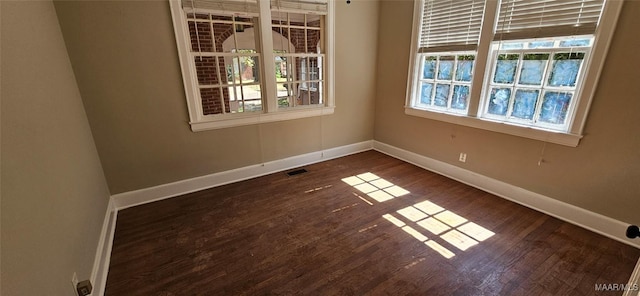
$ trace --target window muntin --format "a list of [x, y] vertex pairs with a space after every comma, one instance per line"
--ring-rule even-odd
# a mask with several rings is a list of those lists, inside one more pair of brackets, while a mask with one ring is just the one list
[[[334, 91], [334, 20], [335, 2], [326, 0], [274, 0], [270, 1], [244, 0], [169, 0], [189, 113], [191, 129], [196, 131], [333, 114], [335, 106]], [[278, 43], [285, 37], [274, 30], [271, 17], [273, 11], [290, 14], [304, 15], [304, 24], [284, 23], [295, 34], [303, 31], [305, 48], [312, 34], [321, 33], [319, 47], [314, 44], [314, 51], [306, 49], [297, 52], [278, 47]], [[233, 37], [227, 36], [229, 40], [222, 42], [225, 46], [221, 51], [214, 46], [216, 30], [211, 23], [207, 31], [206, 22], [232, 24]], [[286, 99], [280, 101], [295, 106], [286, 108], [278, 108], [278, 81]], [[279, 54], [289, 55], [290, 62], [289, 81], [282, 74], [286, 74], [287, 61], [275, 57]], [[284, 87], [286, 83], [289, 87], [290, 95]], [[279, 70], [276, 64], [282, 64]], [[192, 21], [190, 32], [189, 21]]]
[[324, 46], [323, 42], [324, 30], [324, 15], [306, 14], [272, 11], [272, 25], [273, 31], [284, 37], [274, 41], [274, 48], [279, 48], [275, 52], [275, 63], [277, 86], [278, 108], [288, 108], [309, 105], [323, 105], [325, 101], [323, 87], [323, 76]]
[[[518, 0], [482, 1], [485, 5], [480, 26], [481, 37], [477, 45], [469, 44], [459, 44], [425, 49], [423, 45], [425, 38], [424, 30], [428, 17], [427, 13], [436, 13], [425, 9], [428, 2], [441, 2], [440, 7], [459, 3], [453, 0], [416, 0], [414, 7], [410, 78], [408, 82], [406, 114], [535, 139], [576, 147], [582, 135], [587, 115], [605, 59], [622, 5], [621, 1], [599, 0], [576, 0], [558, 1], [538, 0], [524, 1]], [[553, 46], [568, 48], [587, 47], [583, 57], [579, 58], [580, 68], [573, 93], [534, 93], [522, 91], [517, 92], [519, 104], [515, 114], [525, 120], [534, 115], [529, 115], [523, 103], [531, 104], [534, 95], [544, 99], [546, 94], [546, 108], [563, 109], [555, 107], [562, 105], [568, 106], [568, 111], [564, 113], [546, 114], [533, 124], [526, 121], [519, 122], [514, 118], [490, 118], [486, 116], [490, 93], [489, 88], [497, 57], [494, 46], [496, 42], [501, 42], [501, 49], [525, 49], [546, 48]], [[467, 112], [454, 112], [450, 110], [429, 108], [419, 104], [419, 71], [423, 71], [419, 58], [420, 53], [444, 51], [453, 52], [464, 49], [477, 51]], [[576, 38], [556, 45], [544, 39]], [[450, 16], [460, 19], [463, 10], [449, 10]], [[497, 94], [501, 96], [516, 96], [516, 89], [512, 88], [508, 93]], [[447, 15], [437, 18], [446, 23]], [[589, 36], [591, 40], [587, 41], [579, 36]], [[535, 41], [535, 43], [523, 44], [522, 41]]]
[[567, 129], [570, 117], [575, 106], [575, 95], [584, 72], [585, 56], [590, 52], [593, 36], [577, 36], [579, 37], [527, 40], [521, 40], [505, 42], [494, 42], [491, 49], [490, 70], [488, 85], [485, 90], [482, 116], [489, 119], [511, 122], [517, 124], [539, 127], [547, 129], [563, 131]]
[[414, 81], [412, 92], [414, 96], [411, 101], [411, 105], [418, 108], [453, 113], [466, 113], [468, 108], [477, 47], [480, 36], [480, 28], [485, 4], [483, 0], [462, 0], [458, 1], [442, 0], [426, 0], [421, 3], [420, 12], [421, 18], [418, 37], [418, 52], [415, 57], [415, 64]]
[[467, 111], [474, 63], [475, 59], [475, 52], [458, 52], [456, 53], [431, 53], [419, 54], [418, 63], [420, 63], [420, 70], [418, 71], [417, 98], [415, 105], [426, 109], [444, 110], [452, 112], [462, 112]]
[[186, 13], [191, 47], [190, 54], [195, 65], [195, 73], [202, 111], [203, 115], [250, 112], [262, 110], [262, 96], [259, 75], [261, 59], [256, 47], [254, 33], [258, 21], [256, 17], [246, 17], [206, 13]]

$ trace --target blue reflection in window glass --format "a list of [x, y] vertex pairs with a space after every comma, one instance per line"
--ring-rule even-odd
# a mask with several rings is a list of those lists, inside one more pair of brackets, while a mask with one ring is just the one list
[[567, 113], [570, 102], [573, 94], [570, 93], [550, 92], [546, 92], [543, 99], [541, 112], [539, 121], [555, 124], [563, 124], [566, 118]]
[[510, 42], [506, 43], [501, 43], [500, 46], [501, 49], [523, 49], [524, 45], [524, 43], [518, 42]]
[[450, 90], [450, 85], [446, 84], [437, 84], [436, 86], [436, 90], [434, 102], [434, 105], [444, 107], [446, 107]]
[[455, 85], [454, 88], [452, 100], [451, 104], [451, 108], [465, 110], [467, 107], [469, 92], [469, 86], [459, 85]]
[[425, 57], [423, 69], [423, 79], [433, 79], [435, 78], [435, 74], [436, 62], [435, 57]]
[[431, 103], [432, 94], [433, 90], [433, 84], [431, 83], [422, 82], [421, 90], [420, 103], [430, 105]]
[[443, 80], [451, 80], [453, 76], [453, 71], [455, 60], [454, 61], [455, 56], [444, 56], [440, 57], [440, 63], [438, 73], [438, 79]]
[[473, 64], [473, 60], [459, 60], [458, 63], [456, 73], [456, 80], [459, 81], [471, 81], [472, 72]]
[[549, 48], [553, 47], [554, 43], [553, 41], [533, 41], [528, 44], [529, 49], [530, 48]]
[[548, 83], [551, 86], [575, 86], [578, 73], [584, 57], [584, 53], [560, 53], [554, 55], [554, 60]]
[[570, 39], [568, 40], [564, 40], [560, 42], [560, 47], [565, 47], [584, 46], [589, 46], [591, 40], [589, 39]]
[[505, 115], [507, 111], [510, 97], [511, 95], [511, 88], [492, 88], [490, 98], [488, 109], [488, 113], [498, 115]]
[[515, 92], [514, 106], [513, 107], [512, 116], [519, 118], [526, 119], [532, 119], [535, 112], [536, 105], [538, 98], [539, 90], [520, 90], [520, 89]]
[[504, 55], [498, 55], [498, 61], [496, 62], [496, 66], [494, 78], [494, 83], [514, 83], [515, 74], [518, 62], [519, 56], [518, 54], [514, 54]]
[[530, 85], [541, 85], [546, 64], [548, 60], [549, 54], [526, 54], [524, 58], [519, 79], [519, 84]]

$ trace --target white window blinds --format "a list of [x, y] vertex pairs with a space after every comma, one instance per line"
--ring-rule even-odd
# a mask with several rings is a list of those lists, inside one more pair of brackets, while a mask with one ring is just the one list
[[476, 50], [479, 38], [484, 9], [484, 0], [425, 0], [422, 13], [422, 21], [420, 33], [420, 45], [419, 52], [432, 52], [453, 51]]
[[258, 15], [259, 11], [257, 0], [182, 0], [182, 6], [185, 11], [203, 12], [210, 13], [239, 14]]
[[271, 0], [271, 9], [277, 11], [285, 12], [306, 13], [326, 15], [328, 10], [328, 0]]
[[601, 13], [603, 5], [603, 0], [567, 0], [562, 1], [546, 0], [502, 0], [499, 13], [494, 40], [508, 40], [534, 38], [578, 35], [593, 34], [597, 26]]

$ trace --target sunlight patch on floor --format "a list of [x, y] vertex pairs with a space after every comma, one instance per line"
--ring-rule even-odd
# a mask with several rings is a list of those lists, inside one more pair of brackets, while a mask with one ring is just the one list
[[[451, 211], [428, 200], [425, 200], [397, 210], [394, 214], [390, 213], [382, 215], [382, 217], [444, 257], [448, 259], [453, 258], [456, 254], [446, 246], [451, 246], [460, 250], [465, 251], [492, 237], [495, 233]], [[409, 191], [370, 172], [347, 177], [341, 180], [379, 203], [385, 202], [410, 193]], [[355, 195], [372, 206], [375, 204], [353, 191]], [[426, 231], [435, 236], [431, 240], [422, 231]], [[378, 224], [358, 231], [362, 232], [377, 227]], [[334, 212], [354, 206], [355, 204], [334, 210]], [[441, 240], [441, 243], [433, 239]]]
[[410, 193], [410, 192], [372, 173], [369, 172], [341, 179], [344, 182], [378, 202], [384, 202]]
[[[431, 233], [448, 244], [462, 251], [465, 251], [496, 234], [479, 225], [469, 221], [465, 218], [450, 211], [430, 201], [422, 201], [411, 206], [405, 207], [395, 212], [400, 215], [397, 217], [391, 214], [386, 214], [381, 216], [419, 241], [424, 242], [424, 244], [447, 259], [454, 257], [455, 253], [434, 239], [430, 239], [424, 234], [406, 223], [414, 223], [423, 229]], [[400, 217], [408, 221], [406, 222], [398, 218]]]

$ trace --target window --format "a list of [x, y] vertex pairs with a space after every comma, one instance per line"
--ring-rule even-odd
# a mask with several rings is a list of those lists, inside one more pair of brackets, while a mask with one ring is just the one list
[[333, 93], [333, 2], [325, 0], [170, 0], [175, 32], [192, 130], [195, 131], [329, 114], [333, 113], [334, 104]]
[[412, 67], [407, 92], [407, 114], [419, 116], [572, 146], [576, 146], [580, 138], [588, 109], [621, 6], [618, 1], [588, 0], [556, 1], [542, 0], [523, 1], [519, 0], [486, 1], [474, 0], [455, 1], [447, 0], [423, 0], [416, 3], [414, 10], [414, 27], [412, 51]]

